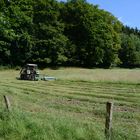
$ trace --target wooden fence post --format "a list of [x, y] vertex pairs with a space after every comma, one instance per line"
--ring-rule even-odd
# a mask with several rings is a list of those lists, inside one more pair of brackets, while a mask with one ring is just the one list
[[11, 109], [10, 101], [9, 100], [7, 96], [5, 95], [4, 94], [4, 99], [7, 110], [10, 111]]
[[113, 107], [113, 103], [111, 102], [107, 102], [106, 105], [106, 117], [105, 130], [105, 135], [107, 140], [111, 140], [112, 126], [112, 121]]

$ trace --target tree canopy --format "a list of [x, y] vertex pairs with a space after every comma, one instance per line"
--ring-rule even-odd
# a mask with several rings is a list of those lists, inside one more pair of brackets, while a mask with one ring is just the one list
[[125, 26], [115, 17], [110, 13], [106, 11], [99, 9], [97, 5], [90, 4], [83, 0], [69, 0], [66, 2], [59, 2], [55, 0], [38, 0], [34, 1], [30, 0], [1, 0], [0, 3], [0, 60], [1, 65], [5, 65], [18, 66], [22, 65], [28, 62], [37, 63], [41, 66], [45, 67], [48, 66], [58, 66], [60, 65], [92, 67], [98, 67], [123, 66], [131, 66], [135, 67], [140, 65], [140, 31], [136, 28], [132, 28]]

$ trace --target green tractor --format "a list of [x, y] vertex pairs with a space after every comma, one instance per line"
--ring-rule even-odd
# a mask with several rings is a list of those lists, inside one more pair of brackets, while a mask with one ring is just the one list
[[39, 72], [37, 64], [27, 64], [21, 69], [20, 74], [20, 78], [17, 79], [24, 80], [28, 80], [35, 81], [42, 80], [47, 81], [52, 80], [56, 80], [56, 78], [55, 77], [51, 77], [46, 75], [43, 75], [39, 74]]
[[23, 80], [30, 80], [34, 81], [39, 80], [39, 72], [37, 64], [27, 64], [21, 69], [20, 74], [20, 79]]

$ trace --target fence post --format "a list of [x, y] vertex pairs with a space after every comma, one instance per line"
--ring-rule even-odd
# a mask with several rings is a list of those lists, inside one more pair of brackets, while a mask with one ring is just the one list
[[4, 95], [4, 99], [7, 110], [10, 111], [11, 109], [11, 107], [9, 99], [6, 95]]
[[112, 126], [112, 121], [113, 107], [113, 103], [111, 102], [107, 102], [106, 105], [106, 117], [105, 130], [105, 135], [107, 140], [111, 140]]

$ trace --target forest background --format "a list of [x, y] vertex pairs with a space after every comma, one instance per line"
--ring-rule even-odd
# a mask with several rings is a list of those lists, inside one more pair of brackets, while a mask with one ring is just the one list
[[90, 4], [84, 0], [69, 0], [66, 2], [59, 2], [55, 0], [1, 0], [0, 5], [0, 65], [10, 67], [21, 66], [27, 63], [37, 63], [40, 67], [55, 66], [74, 66], [91, 68], [94, 67], [98, 67], [107, 68], [116, 66], [121, 67], [127, 67], [131, 68], [136, 67], [140, 67], [140, 30], [136, 28], [130, 28], [129, 26], [125, 26], [114, 16], [110, 13], [104, 10], [99, 9], [97, 5]]

